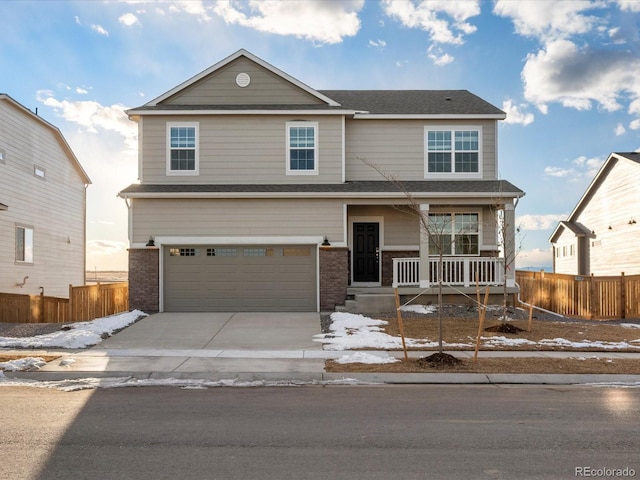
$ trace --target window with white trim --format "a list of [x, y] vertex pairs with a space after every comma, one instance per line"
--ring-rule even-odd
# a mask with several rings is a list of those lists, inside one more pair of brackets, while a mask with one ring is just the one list
[[16, 263], [22, 263], [33, 264], [34, 231], [33, 228], [24, 226], [16, 226]]
[[167, 175], [198, 175], [199, 171], [199, 123], [167, 123]]
[[425, 144], [426, 155], [425, 175], [466, 175], [479, 176], [481, 169], [481, 128], [464, 127], [459, 129], [447, 129], [443, 128], [429, 129], [425, 128]]
[[428, 218], [429, 232], [429, 255], [438, 256], [442, 250], [442, 255], [479, 255], [479, 215], [476, 213], [430, 213]]
[[286, 122], [286, 171], [288, 175], [313, 175], [318, 173], [318, 122]]

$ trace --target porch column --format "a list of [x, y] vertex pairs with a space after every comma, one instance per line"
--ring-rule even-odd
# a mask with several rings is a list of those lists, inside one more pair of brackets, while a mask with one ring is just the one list
[[506, 279], [505, 279], [507, 287], [515, 287], [515, 259], [516, 255], [515, 238], [515, 205], [512, 203], [506, 203], [504, 206], [504, 224], [503, 229], [505, 238], [503, 239], [504, 247], [504, 261], [507, 266], [506, 271]]
[[419, 284], [420, 288], [427, 288], [430, 286], [429, 271], [429, 233], [425, 227], [428, 223], [429, 208], [429, 204], [420, 204], [420, 213], [421, 217], [419, 226], [420, 230], [420, 237], [419, 252], [420, 256], [419, 267]]

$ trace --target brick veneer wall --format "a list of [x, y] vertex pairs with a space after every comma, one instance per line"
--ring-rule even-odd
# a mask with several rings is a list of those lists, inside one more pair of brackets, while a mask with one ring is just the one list
[[334, 311], [336, 305], [344, 305], [347, 295], [348, 275], [349, 277], [348, 264], [348, 248], [344, 247], [320, 247], [319, 256], [320, 286], [320, 311]]
[[393, 258], [419, 258], [419, 251], [382, 251], [382, 286], [392, 286], [393, 282]]
[[145, 248], [143, 249], [129, 249], [129, 303], [130, 309], [138, 309], [148, 313], [154, 313], [159, 311], [159, 248]]

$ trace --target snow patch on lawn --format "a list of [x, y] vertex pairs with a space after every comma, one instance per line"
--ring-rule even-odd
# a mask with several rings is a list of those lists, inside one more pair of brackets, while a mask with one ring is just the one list
[[405, 305], [400, 308], [401, 311], [422, 314], [429, 314], [437, 312], [437, 307], [433, 305]]
[[377, 355], [373, 354], [364, 352], [356, 352], [351, 354], [345, 355], [335, 360], [336, 363], [343, 364], [357, 363], [368, 364], [386, 364], [395, 363], [399, 361], [396, 357]]
[[27, 357], [4, 362], [0, 362], [0, 376], [2, 375], [2, 371], [12, 372], [15, 371], [21, 371], [36, 368], [38, 369], [47, 364], [43, 358], [37, 357]]
[[148, 315], [138, 310], [101, 318], [86, 322], [80, 322], [69, 325], [70, 329], [32, 337], [17, 338], [11, 337], [0, 337], [0, 347], [5, 348], [28, 349], [56, 348], [71, 349], [81, 349], [98, 344], [105, 338], [112, 335], [116, 331], [135, 323], [140, 317]]

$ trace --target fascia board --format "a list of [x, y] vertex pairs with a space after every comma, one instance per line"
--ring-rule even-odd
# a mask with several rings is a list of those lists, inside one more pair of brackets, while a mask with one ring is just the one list
[[591, 199], [592, 195], [599, 186], [601, 178], [618, 162], [621, 157], [619, 157], [613, 152], [602, 165], [574, 208], [567, 218], [567, 222], [574, 222], [579, 214]]
[[199, 73], [165, 93], [145, 104], [145, 106], [155, 106], [159, 103], [175, 94], [181, 90], [188, 87], [217, 70], [232, 62], [241, 56], [245, 57], [284, 79], [331, 106], [340, 106], [340, 104], [280, 70], [244, 49], [238, 51]]
[[[129, 193], [120, 192], [118, 196], [125, 198], [156, 199], [236, 199], [259, 198], [272, 199], [270, 198], [283, 199], [289, 198], [296, 199], [302, 198], [327, 199], [336, 199], [340, 198], [349, 199], [355, 198], [364, 199], [407, 199], [406, 194], [399, 192], [171, 192], [155, 193], [151, 192]], [[477, 198], [488, 199], [497, 199], [497, 192], [465, 192], [461, 193], [441, 192], [410, 192], [415, 199], [438, 198], [463, 199]], [[500, 198], [519, 198], [523, 195], [514, 193], [510, 194], [500, 193]]]
[[380, 114], [354, 113], [354, 119], [376, 120], [387, 119], [401, 119], [405, 120], [409, 119], [440, 120], [458, 119], [471, 120], [481, 120], [485, 119], [500, 120], [506, 119], [506, 114]]
[[172, 115], [261, 115], [355, 115], [355, 110], [264, 110], [198, 110], [194, 109], [182, 110], [140, 110], [132, 109], [127, 111], [128, 116], [159, 115], [165, 116]]

